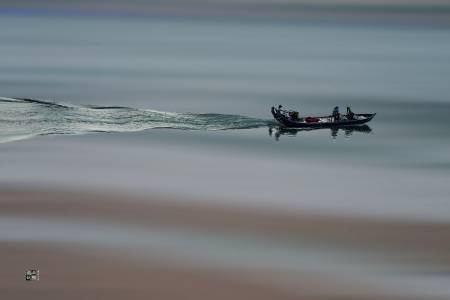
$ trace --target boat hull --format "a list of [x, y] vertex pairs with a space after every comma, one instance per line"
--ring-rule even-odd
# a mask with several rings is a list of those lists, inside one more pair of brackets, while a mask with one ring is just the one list
[[358, 125], [364, 124], [372, 120], [376, 113], [370, 114], [355, 114], [355, 119], [343, 119], [338, 121], [334, 121], [324, 122], [323, 119], [332, 119], [331, 116], [319, 117], [322, 122], [305, 122], [304, 119], [299, 119], [298, 121], [292, 120], [284, 114], [278, 110], [272, 107], [271, 111], [273, 116], [277, 122], [286, 127], [293, 128], [325, 128], [338, 127]]

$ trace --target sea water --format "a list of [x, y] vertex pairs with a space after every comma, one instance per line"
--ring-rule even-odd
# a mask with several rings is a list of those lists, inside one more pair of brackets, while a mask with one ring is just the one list
[[[267, 168], [265, 178], [253, 190], [235, 194], [243, 198], [266, 193], [267, 182], [275, 182], [277, 196], [297, 202], [298, 195], [315, 193], [315, 189], [302, 191], [301, 182], [309, 181], [339, 198], [349, 198], [341, 193], [389, 205], [386, 211], [409, 211], [413, 206], [407, 204], [418, 203], [417, 217], [423, 212], [419, 203], [427, 201], [426, 210], [441, 215], [442, 209], [447, 210], [450, 138], [450, 85], [450, 31], [446, 28], [388, 26], [269, 21], [253, 22], [184, 18], [143, 18], [36, 15], [2, 15], [0, 38], [0, 92], [0, 141], [5, 142], [32, 138], [29, 143], [48, 143], [38, 136], [55, 135], [51, 142], [56, 143], [61, 135], [94, 135], [75, 138], [96, 143], [105, 138], [104, 133], [145, 131], [132, 137], [155, 148], [169, 142], [174, 145], [171, 149], [184, 155], [195, 147], [201, 149], [203, 159], [219, 160], [218, 154], [224, 152], [239, 160], [245, 156], [262, 163], [280, 160], [287, 165], [283, 181], [273, 169]], [[354, 112], [377, 113], [376, 117], [360, 130], [337, 130], [287, 131], [279, 130], [271, 118], [270, 107], [279, 104], [298, 110], [301, 116], [330, 113], [334, 106], [351, 106]], [[359, 189], [363, 184], [349, 185], [346, 176], [332, 176], [342, 170], [343, 174], [369, 173], [357, 179], [371, 182], [363, 192]], [[389, 193], [377, 181], [386, 178], [384, 171], [393, 172], [400, 185]], [[115, 142], [115, 147], [132, 147], [122, 144], [122, 139], [129, 139], [125, 133], [106, 137]], [[240, 178], [245, 162], [235, 166], [236, 175], [242, 182], [257, 180], [250, 175]], [[5, 171], [9, 166], [15, 174], [16, 166], [7, 164], [2, 167], [3, 181], [13, 175]], [[189, 192], [201, 197], [205, 189], [188, 185]], [[1, 146], [21, 150], [24, 144], [18, 143]], [[397, 193], [403, 196], [397, 207], [392, 200]], [[37, 168], [50, 178], [55, 177], [45, 168]], [[227, 199], [227, 193], [218, 189], [214, 193]], [[167, 157], [166, 168], [176, 168]], [[75, 149], [79, 144], [67, 138], [71, 144]], [[300, 183], [285, 186], [286, 180]], [[5, 164], [11, 158], [2, 155]], [[312, 171], [305, 171], [306, 165], [311, 165]], [[364, 202], [358, 210], [366, 211]], [[217, 172], [226, 166], [217, 165]], [[176, 186], [185, 181], [182, 176]]]
[[[36, 187], [123, 191], [147, 196], [162, 195], [250, 207], [397, 220], [450, 221], [450, 167], [450, 29], [443, 27], [338, 24], [276, 21], [243, 21], [184, 18], [138, 18], [110, 16], [16, 14], [0, 16], [0, 33], [0, 182], [3, 187]], [[376, 117], [361, 129], [282, 130], [272, 119], [269, 107], [279, 104], [298, 110], [301, 116], [329, 114], [335, 105], [344, 111], [347, 105], [356, 113], [377, 113]], [[264, 255], [252, 242], [248, 246], [236, 237], [229, 244], [237, 246], [225, 253], [216, 250], [222, 245], [216, 241], [203, 246], [216, 261], [246, 260], [248, 253]], [[260, 261], [276, 263], [279, 258], [296, 268], [304, 250], [301, 243], [291, 252], [292, 260], [274, 250]], [[41, 227], [47, 240], [59, 240], [63, 233], [45, 235], [46, 228], [80, 229], [69, 221], [55, 226], [30, 218], [28, 230]], [[425, 291], [442, 295], [449, 291], [428, 277], [413, 273], [422, 279]], [[395, 284], [415, 282], [410, 277], [388, 273]], [[357, 276], [370, 278], [368, 271], [373, 267], [362, 266]], [[17, 220], [6, 217], [1, 220], [3, 226], [15, 226]], [[175, 245], [181, 244], [178, 235], [168, 235]], [[101, 230], [91, 241], [106, 239]], [[291, 250], [290, 246], [274, 244], [275, 249]], [[113, 240], [123, 234], [118, 230], [108, 236]], [[37, 233], [20, 230], [25, 239]], [[321, 247], [315, 245], [310, 251], [316, 255]], [[365, 249], [352, 250], [356, 253], [368, 255]], [[0, 236], [7, 240], [12, 237], [10, 232]], [[337, 253], [338, 244], [328, 250]]]

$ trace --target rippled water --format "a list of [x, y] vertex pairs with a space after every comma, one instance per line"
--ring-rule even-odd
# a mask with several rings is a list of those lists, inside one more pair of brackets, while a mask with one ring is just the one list
[[34, 137], [40, 135], [49, 135], [80, 134], [94, 132], [127, 132], [158, 128], [205, 130], [221, 130], [255, 128], [275, 123], [267, 120], [236, 115], [210, 114], [177, 113], [121, 107], [107, 106], [81, 106], [51, 102], [33, 99], [0, 98], [0, 121], [1, 127], [0, 142], [4, 142]]

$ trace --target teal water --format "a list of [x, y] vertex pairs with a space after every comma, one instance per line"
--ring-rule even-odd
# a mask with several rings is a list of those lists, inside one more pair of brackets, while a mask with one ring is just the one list
[[[450, 85], [450, 28], [414, 27], [315, 23], [271, 21], [239, 22], [223, 20], [183, 18], [139, 18], [115, 16], [93, 16], [31, 13], [2, 15], [0, 25], [8, 30], [0, 31], [0, 141], [5, 142], [3, 150], [22, 146], [17, 140], [30, 139], [30, 143], [40, 143], [44, 136], [52, 135], [51, 141], [65, 143], [68, 139], [61, 136], [76, 135], [85, 141], [102, 140], [107, 132], [119, 148], [129, 132], [141, 132], [130, 137], [135, 142], [137, 137], [157, 148], [167, 143], [184, 155], [190, 151], [202, 151], [205, 157], [218, 158], [218, 150], [237, 157], [251, 157], [261, 161], [276, 158], [299, 168], [308, 163], [331, 164], [340, 168], [356, 167], [369, 172], [372, 167], [397, 171], [408, 179], [408, 172], [430, 172], [438, 178], [448, 177], [450, 170]], [[348, 104], [357, 112], [377, 112], [376, 118], [360, 130], [343, 130], [283, 131], [274, 126], [269, 109], [278, 103], [299, 110], [301, 115], [327, 114], [338, 104], [343, 111]], [[445, 203], [440, 192], [436, 192], [437, 201]], [[168, 157], [168, 168], [175, 167]], [[288, 189], [288, 194], [295, 194], [295, 188]], [[6, 173], [3, 178], [13, 178]]]

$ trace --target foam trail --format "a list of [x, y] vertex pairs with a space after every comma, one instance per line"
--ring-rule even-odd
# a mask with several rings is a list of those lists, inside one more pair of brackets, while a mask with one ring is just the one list
[[237, 115], [181, 113], [165, 112], [148, 109], [136, 109], [127, 107], [109, 106], [83, 106], [61, 103], [50, 102], [37, 99], [0, 97], [0, 142], [8, 142], [43, 135], [74, 135], [95, 132], [130, 132], [156, 128], [168, 128], [190, 130], [222, 130], [255, 128], [268, 126], [272, 121]]

